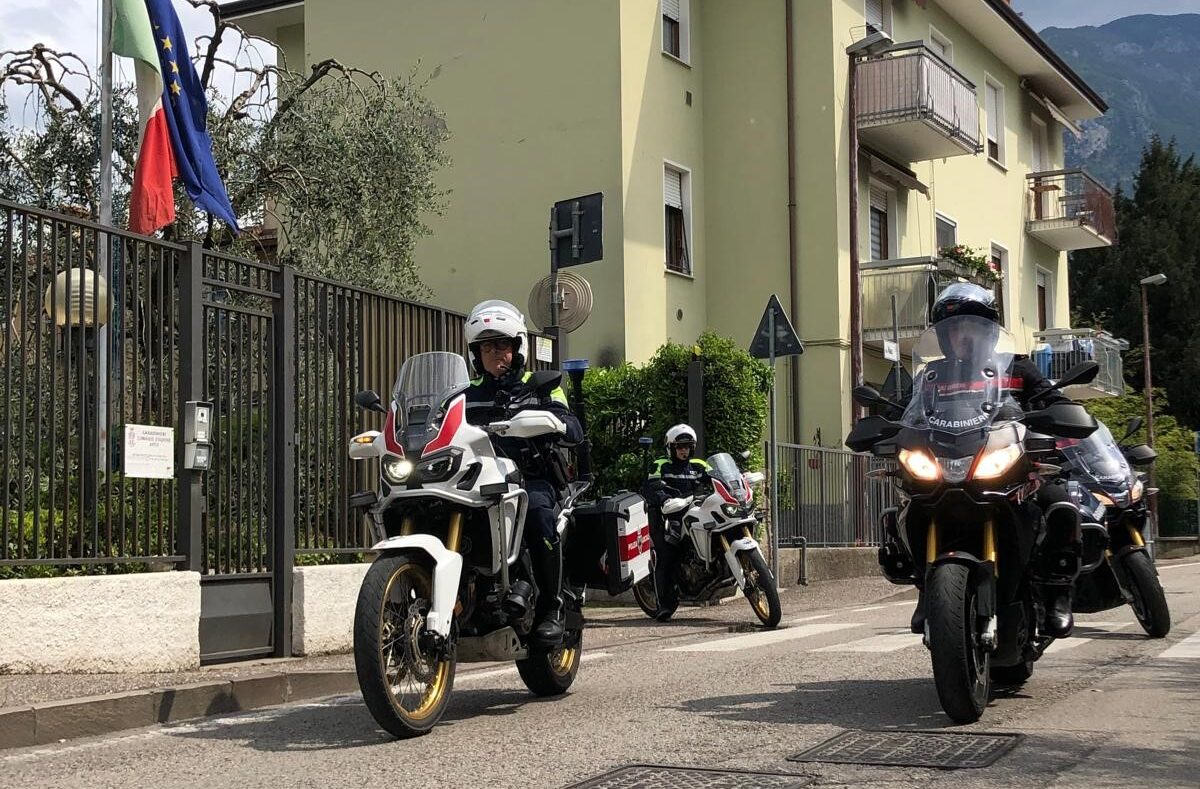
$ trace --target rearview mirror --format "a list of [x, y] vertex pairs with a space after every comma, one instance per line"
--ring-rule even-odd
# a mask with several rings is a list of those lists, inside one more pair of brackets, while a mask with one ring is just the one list
[[357, 393], [354, 397], [354, 401], [360, 408], [386, 414], [386, 410], [382, 407], [380, 396], [372, 390], [365, 390]]
[[1044, 409], [1027, 413], [1023, 420], [1026, 426], [1036, 432], [1067, 438], [1083, 439], [1091, 435], [1097, 429], [1098, 424], [1093, 416], [1077, 403], [1063, 402], [1054, 404]]
[[1140, 430], [1144, 422], [1143, 418], [1139, 416], [1135, 416], [1128, 421], [1126, 433], [1117, 443], [1123, 443]]
[[543, 394], [548, 394], [561, 385], [562, 373], [558, 371], [548, 370], [544, 370], [533, 373], [527, 381], [528, 386]]
[[1061, 389], [1067, 386], [1091, 383], [1095, 380], [1099, 372], [1099, 366], [1097, 362], [1093, 361], [1084, 361], [1070, 368], [1055, 384], [1056, 388]]

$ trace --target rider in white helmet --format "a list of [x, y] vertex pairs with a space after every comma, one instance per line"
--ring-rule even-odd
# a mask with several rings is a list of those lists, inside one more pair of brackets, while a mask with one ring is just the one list
[[[536, 446], [523, 439], [498, 439], [497, 448], [520, 465], [528, 497], [525, 536], [530, 551], [539, 592], [536, 610], [535, 639], [548, 647], [560, 643], [563, 636], [562, 569], [561, 549], [555, 522], [558, 493], [565, 484], [554, 464], [547, 461], [553, 440], [547, 439], [546, 446]], [[527, 346], [527, 331], [523, 314], [509, 302], [489, 299], [477, 305], [466, 319], [465, 334], [476, 376], [467, 391], [467, 420], [474, 425], [490, 422], [500, 392], [511, 395], [532, 375], [526, 371], [524, 351]], [[558, 387], [548, 396], [528, 403], [525, 407], [553, 411], [567, 427], [566, 442], [574, 444], [582, 440], [583, 434], [579, 421], [569, 409], [566, 394]]]
[[656, 618], [664, 622], [672, 616], [678, 605], [678, 589], [674, 578], [680, 557], [681, 524], [667, 522], [661, 512], [661, 507], [667, 499], [679, 496], [690, 496], [700, 488], [711, 485], [708, 474], [709, 466], [704, 460], [692, 457], [696, 443], [696, 431], [687, 424], [677, 424], [666, 432], [665, 440], [668, 456], [657, 460], [643, 488], [643, 493], [652, 514], [652, 536], [655, 549], [654, 579], [658, 609]]

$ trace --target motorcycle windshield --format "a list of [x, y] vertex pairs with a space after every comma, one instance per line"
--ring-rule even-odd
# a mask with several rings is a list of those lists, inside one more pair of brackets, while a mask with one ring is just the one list
[[992, 321], [976, 316], [955, 316], [943, 320], [923, 333], [913, 349], [913, 394], [901, 420], [905, 427], [921, 430], [957, 434], [983, 430], [997, 423], [1016, 421], [1023, 411], [1011, 393], [1016, 383], [1011, 376], [1011, 367], [1015, 354], [1015, 344], [1012, 335]]
[[1071, 462], [1072, 475], [1076, 477], [1082, 482], [1100, 485], [1106, 488], [1122, 488], [1132, 485], [1133, 475], [1132, 470], [1107, 427], [1101, 422], [1098, 429], [1085, 439], [1079, 440], [1059, 440], [1058, 446], [1065, 458]]
[[430, 352], [412, 356], [403, 363], [393, 388], [392, 398], [396, 406], [397, 417], [396, 430], [397, 437], [406, 448], [422, 441], [430, 422], [443, 402], [455, 392], [468, 386], [470, 381], [465, 359], [460, 355], [448, 352]]
[[732, 456], [727, 453], [721, 453], [710, 456], [707, 460], [709, 467], [708, 473], [713, 480], [719, 482], [725, 487], [727, 492], [740, 502], [749, 501], [750, 491], [741, 472]]

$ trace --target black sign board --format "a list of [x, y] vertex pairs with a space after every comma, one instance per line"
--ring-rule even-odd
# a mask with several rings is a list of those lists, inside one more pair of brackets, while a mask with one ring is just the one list
[[[767, 359], [772, 356], [777, 357], [799, 355], [804, 353], [803, 345], [791, 324], [777, 296], [772, 294], [749, 347], [749, 353], [756, 358]], [[774, 332], [774, 348], [772, 349], [769, 342], [772, 328]]]
[[603, 259], [602, 229], [603, 225], [603, 194], [600, 192], [558, 202], [551, 208], [550, 247], [554, 266], [559, 269]]

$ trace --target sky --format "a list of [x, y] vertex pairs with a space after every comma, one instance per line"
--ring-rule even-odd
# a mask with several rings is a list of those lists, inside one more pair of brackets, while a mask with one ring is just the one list
[[1200, 0], [1105, 0], [1012, 0], [1012, 5], [1036, 31], [1049, 27], [1098, 26], [1122, 17], [1138, 14], [1157, 14], [1170, 15], [1184, 13], [1200, 13]]
[[[38, 42], [54, 49], [71, 51], [85, 60], [98, 82], [95, 67], [99, 57], [100, 0], [0, 0], [0, 51], [25, 49]], [[174, 0], [175, 9], [189, 38], [189, 50], [195, 55], [195, 37], [212, 31], [211, 16], [207, 10], [194, 8], [185, 0]], [[0, 96], [9, 107], [11, 119], [20, 124], [27, 92], [11, 89]], [[117, 82], [133, 83], [132, 60], [116, 57], [114, 75]], [[235, 84], [231, 70], [214, 74], [214, 85], [226, 95], [231, 95]], [[231, 59], [236, 53], [236, 46], [222, 46], [220, 53]], [[244, 84], [248, 77], [241, 77]]]

